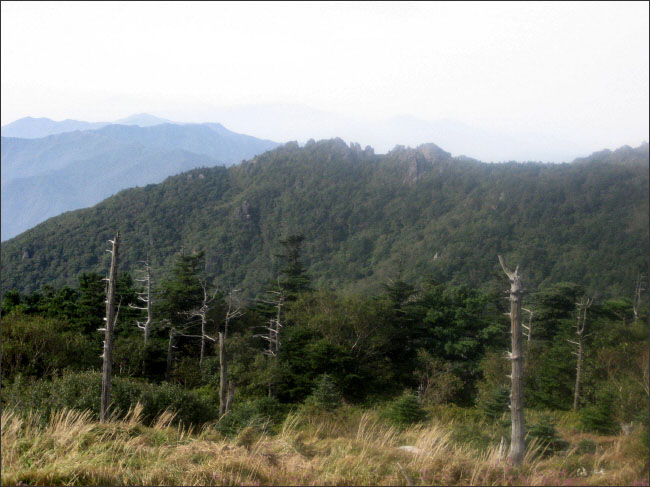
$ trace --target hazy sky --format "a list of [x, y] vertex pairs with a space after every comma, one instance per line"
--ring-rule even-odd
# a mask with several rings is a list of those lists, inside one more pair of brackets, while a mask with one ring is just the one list
[[315, 108], [371, 121], [406, 114], [427, 120], [451, 118], [483, 128], [548, 133], [567, 139], [598, 142], [598, 148], [640, 143], [648, 138], [649, 102], [648, 2], [584, 3], [364, 3], [172, 3], [1, 2], [2, 125], [25, 116], [44, 116], [56, 119], [73, 118], [94, 121], [114, 120], [137, 112], [182, 116], [193, 122], [193, 107], [278, 103], [302, 104]]

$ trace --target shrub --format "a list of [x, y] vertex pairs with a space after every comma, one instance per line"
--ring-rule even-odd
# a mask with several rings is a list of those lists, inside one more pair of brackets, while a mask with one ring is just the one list
[[392, 423], [398, 426], [405, 426], [422, 421], [426, 416], [426, 412], [421, 408], [417, 396], [411, 393], [405, 393], [400, 397], [393, 401], [386, 414], [388, 420]]
[[[83, 410], [89, 410], [98, 415], [100, 410], [101, 374], [97, 372], [83, 372], [79, 373], [67, 372], [62, 376], [49, 380], [26, 381], [21, 377], [8, 386], [3, 386], [3, 402], [15, 410], [26, 411], [32, 409], [39, 413], [46, 419], [52, 411], [64, 408]], [[216, 418], [216, 411], [213, 404], [193, 392], [168, 383], [158, 385], [131, 378], [115, 377], [112, 380], [112, 410], [118, 417], [122, 416], [132, 407], [139, 402], [143, 407], [143, 421], [148, 422], [153, 421], [159, 414], [168, 409], [176, 414], [175, 420], [188, 424], [201, 424]]]
[[341, 403], [342, 398], [339, 390], [334, 381], [325, 374], [323, 375], [312, 393], [307, 399], [307, 403], [315, 406], [318, 408], [328, 411], [332, 411], [338, 407]]
[[503, 387], [496, 387], [491, 390], [486, 398], [479, 403], [480, 408], [487, 419], [491, 421], [495, 421], [499, 420], [503, 417], [504, 413], [508, 411], [508, 407], [510, 398], [510, 394], [509, 390]]
[[275, 398], [266, 397], [239, 403], [235, 402], [233, 408], [223, 417], [219, 421], [216, 425], [216, 430], [227, 436], [233, 437], [238, 435], [240, 432], [249, 427], [255, 430], [261, 431], [265, 431], [280, 424], [286, 414], [286, 407], [281, 404]]
[[[485, 451], [493, 444], [494, 438], [489, 433], [484, 426], [473, 423], [459, 423], [461, 422], [453, 424], [452, 429], [451, 440], [461, 446], [468, 445], [480, 451]], [[505, 431], [503, 437], [509, 438]]]
[[115, 339], [112, 356], [113, 360], [113, 370], [116, 375], [125, 376], [134, 376], [142, 373], [143, 368], [144, 350], [144, 345], [141, 336], [133, 336], [129, 337], [118, 337]]
[[608, 389], [602, 389], [597, 395], [595, 404], [584, 408], [580, 412], [580, 422], [585, 430], [605, 434], [613, 434], [618, 430], [618, 426], [615, 421], [614, 410], [616, 397], [614, 392]]
[[452, 364], [435, 357], [423, 349], [419, 349], [417, 353], [418, 365], [415, 374], [420, 383], [422, 392], [421, 398], [425, 403], [433, 405], [445, 404], [452, 400], [463, 387], [463, 383], [452, 371]]
[[93, 343], [67, 322], [59, 319], [24, 314], [18, 311], [13, 311], [2, 318], [2, 353], [1, 362], [2, 378], [11, 380], [18, 373], [28, 376], [41, 377], [54, 375], [66, 368], [73, 368], [77, 370], [88, 368], [96, 363], [99, 353], [95, 354]]
[[583, 439], [578, 443], [576, 452], [579, 454], [591, 454], [595, 453], [597, 448], [597, 444], [593, 440], [589, 439]]
[[559, 437], [555, 428], [555, 425], [550, 416], [544, 415], [539, 418], [538, 422], [529, 427], [528, 436], [530, 440], [537, 439], [543, 450], [545, 456], [551, 455], [556, 452], [564, 450], [569, 446], [568, 442]]

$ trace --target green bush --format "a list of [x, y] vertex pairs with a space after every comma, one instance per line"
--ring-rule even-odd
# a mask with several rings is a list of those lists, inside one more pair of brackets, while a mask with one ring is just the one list
[[326, 375], [328, 374], [323, 374], [323, 375], [312, 393], [308, 398], [306, 402], [319, 408], [328, 411], [332, 411], [338, 407], [341, 403], [342, 398], [341, 394], [333, 380]]
[[426, 418], [426, 413], [421, 407], [417, 396], [411, 393], [405, 393], [391, 403], [386, 414], [387, 419], [396, 426], [405, 426], [422, 421]]
[[3, 380], [12, 380], [15, 375], [21, 374], [25, 376], [42, 377], [47, 377], [58, 374], [63, 370], [67, 368], [78, 370], [86, 369], [98, 363], [99, 351], [95, 349], [94, 343], [68, 322], [55, 318], [23, 314], [16, 310], [2, 317], [2, 326], [1, 333], [2, 345], [1, 368]]
[[471, 423], [474, 424], [484, 423], [485, 418], [483, 411], [475, 407], [462, 407], [452, 403], [451, 404], [430, 406], [426, 408], [432, 415], [434, 417], [443, 423], [451, 423], [451, 422], [467, 424]]
[[[28, 381], [21, 377], [17, 378], [12, 384], [2, 387], [3, 404], [17, 410], [34, 410], [46, 418], [52, 411], [64, 408], [83, 410], [89, 410], [98, 416], [100, 411], [101, 374], [97, 372], [83, 372], [79, 373], [67, 372], [63, 376], [48, 380]], [[196, 393], [168, 383], [154, 384], [131, 378], [116, 377], [112, 378], [112, 410], [118, 417], [122, 416], [132, 407], [139, 402], [143, 407], [143, 421], [152, 422], [159, 414], [168, 409], [176, 413], [175, 420], [187, 424], [201, 424], [216, 418], [216, 411], [214, 405]]]
[[618, 430], [618, 426], [615, 420], [615, 403], [616, 397], [614, 392], [609, 389], [603, 389], [597, 393], [595, 404], [583, 408], [580, 412], [580, 421], [583, 427], [586, 431], [595, 432], [603, 434], [615, 434]]
[[578, 443], [576, 452], [579, 454], [592, 454], [596, 452], [597, 448], [597, 444], [593, 440], [589, 439], [583, 439]]
[[536, 438], [544, 452], [544, 456], [548, 456], [560, 451], [564, 450], [569, 446], [568, 442], [559, 437], [553, 421], [551, 417], [547, 415], [544, 415], [539, 418], [538, 422], [530, 426], [528, 433], [529, 442]]
[[[474, 423], [463, 423], [459, 422], [452, 425], [451, 440], [460, 446], [470, 446], [480, 451], [485, 451], [493, 444], [498, 435], [490, 434], [490, 430], [486, 430], [485, 426]], [[503, 431], [501, 436], [509, 439], [507, 432]]]
[[491, 390], [486, 398], [479, 403], [480, 408], [487, 419], [493, 422], [499, 420], [503, 417], [504, 413], [508, 412], [508, 407], [510, 399], [510, 393], [508, 389], [502, 387], [498, 387]]
[[237, 435], [243, 430], [248, 427], [258, 430], [267, 431], [282, 423], [288, 409], [274, 398], [266, 397], [244, 402], [235, 402], [231, 411], [221, 418], [216, 425], [217, 431], [226, 436], [233, 437]]

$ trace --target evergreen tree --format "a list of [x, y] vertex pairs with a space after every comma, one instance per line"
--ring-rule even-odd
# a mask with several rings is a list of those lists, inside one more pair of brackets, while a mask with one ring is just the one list
[[203, 297], [203, 290], [199, 276], [202, 266], [204, 258], [203, 251], [189, 255], [181, 252], [177, 257], [172, 270], [172, 277], [162, 283], [162, 297], [158, 305], [162, 315], [167, 317], [174, 326], [183, 326], [187, 321], [187, 317], [184, 313], [195, 307], [199, 306]]
[[528, 435], [529, 441], [536, 438], [539, 443], [540, 441], [544, 457], [554, 453], [566, 449], [570, 444], [559, 436], [555, 427], [555, 423], [549, 415], [546, 414], [541, 416], [535, 424], [531, 425], [528, 431]]
[[3, 316], [7, 314], [15, 308], [20, 305], [22, 300], [20, 292], [16, 290], [8, 290], [4, 295], [2, 301], [2, 310], [1, 312]]
[[496, 387], [490, 391], [489, 395], [484, 400], [480, 402], [480, 407], [487, 418], [492, 421], [500, 420], [504, 414], [508, 411], [509, 399], [509, 390], [505, 387]]
[[82, 273], [79, 277], [79, 289], [80, 295], [78, 303], [79, 313], [79, 323], [83, 328], [86, 333], [91, 334], [102, 326], [105, 313], [105, 282], [100, 274], [96, 273]]
[[287, 300], [291, 301], [295, 300], [298, 294], [311, 290], [311, 282], [304, 266], [301, 261], [302, 245], [305, 239], [304, 235], [289, 235], [287, 238], [280, 241], [284, 249], [284, 253], [277, 256], [283, 261], [283, 266], [280, 272], [279, 286], [286, 291]]
[[321, 378], [308, 400], [308, 402], [318, 407], [328, 411], [336, 409], [341, 403], [341, 394], [333, 380], [325, 373]]
[[398, 426], [406, 426], [424, 420], [426, 416], [426, 412], [421, 407], [417, 396], [411, 393], [405, 393], [393, 402], [390, 407], [387, 414], [389, 420]]

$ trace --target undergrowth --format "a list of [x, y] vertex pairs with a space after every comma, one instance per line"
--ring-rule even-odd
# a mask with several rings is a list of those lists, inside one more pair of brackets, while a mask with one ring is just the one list
[[[536, 439], [529, 440], [525, 463], [520, 468], [512, 468], [506, 460], [507, 442], [498, 426], [459, 410], [430, 410], [429, 419], [406, 427], [396, 427], [385, 421], [380, 411], [342, 406], [333, 411], [316, 412], [306, 407], [292, 412], [272, 429], [256, 424], [243, 425], [236, 435], [213, 422], [196, 429], [176, 423], [172, 413], [166, 412], [147, 425], [143, 424], [143, 409], [138, 405], [120, 419], [115, 417], [105, 424], [99, 424], [91, 413], [64, 409], [53, 412], [44, 424], [36, 414], [5, 409], [2, 413], [2, 485], [269, 485], [562, 485], [648, 485], [648, 452], [639, 430], [627, 435], [606, 436], [581, 432], [570, 415], [553, 417], [557, 435], [568, 443], [561, 453], [539, 454], [546, 447]], [[481, 431], [480, 439], [472, 442], [470, 431]], [[543, 416], [532, 413], [531, 424]]]

